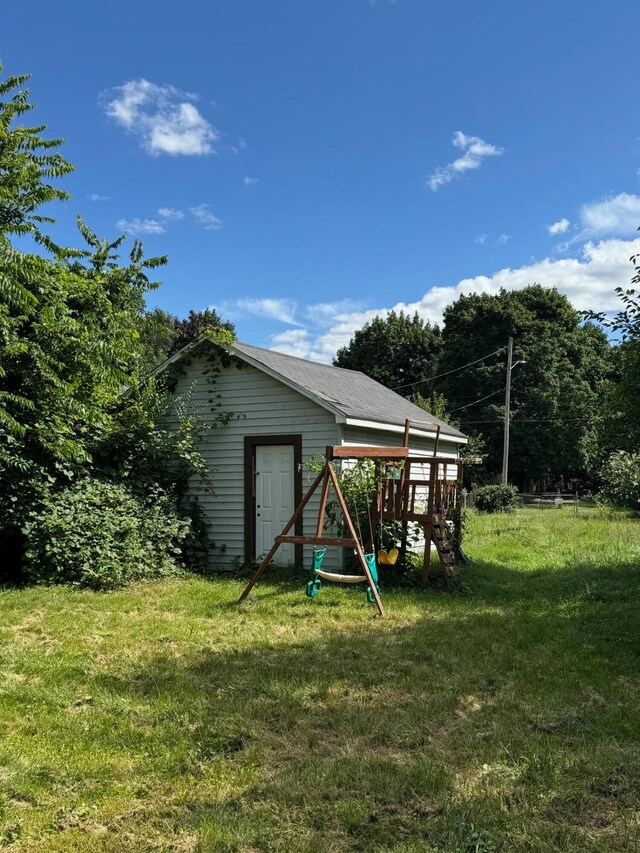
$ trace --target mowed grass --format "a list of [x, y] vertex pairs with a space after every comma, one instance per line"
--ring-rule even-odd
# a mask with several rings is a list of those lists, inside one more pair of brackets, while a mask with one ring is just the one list
[[235, 579], [179, 579], [106, 594], [43, 588], [0, 591], [0, 846], [19, 851], [361, 851], [488, 853], [492, 851], [632, 851], [640, 846], [640, 520], [590, 510], [574, 518], [567, 508], [470, 519], [465, 546], [474, 562], [464, 570], [462, 591], [389, 589], [383, 593], [388, 615], [380, 620], [360, 589], [326, 588], [314, 602], [303, 596], [303, 579], [276, 571], [257, 586], [247, 607], [234, 605], [243, 585]]

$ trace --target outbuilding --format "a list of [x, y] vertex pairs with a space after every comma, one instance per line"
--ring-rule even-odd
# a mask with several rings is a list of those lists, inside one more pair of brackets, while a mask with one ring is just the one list
[[[455, 460], [468, 439], [460, 432], [364, 374], [237, 342], [223, 347], [211, 336], [203, 336], [176, 353], [159, 368], [159, 373], [171, 368], [175, 381], [175, 390], [202, 419], [215, 421], [217, 428], [205, 431], [201, 451], [211, 471], [213, 491], [195, 494], [203, 509], [212, 544], [209, 561], [211, 569], [226, 569], [252, 562], [269, 550], [274, 538], [290, 518], [307, 485], [315, 476], [307, 466], [311, 458], [324, 453], [327, 445], [394, 446], [402, 444], [406, 420], [411, 419], [409, 445], [412, 456], [432, 456], [438, 437], [438, 456]], [[306, 557], [302, 545], [282, 545], [277, 560], [284, 564], [301, 564]], [[317, 498], [309, 503], [296, 534], [308, 531], [318, 513]], [[335, 550], [324, 560], [327, 568], [340, 568], [344, 557]]]

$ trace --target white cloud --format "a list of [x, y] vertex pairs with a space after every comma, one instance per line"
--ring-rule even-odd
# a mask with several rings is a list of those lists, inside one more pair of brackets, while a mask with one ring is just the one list
[[168, 221], [178, 221], [184, 219], [185, 214], [181, 210], [169, 207], [162, 207], [157, 210], [157, 214], [164, 219]]
[[238, 137], [237, 144], [231, 147], [231, 151], [237, 156], [239, 156], [241, 152], [247, 149], [247, 145], [246, 140], [242, 137]]
[[479, 245], [484, 245], [486, 242], [488, 235], [486, 234], [480, 234], [475, 237], [474, 242], [475, 243]]
[[567, 218], [563, 218], [552, 224], [547, 227], [548, 233], [553, 236], [564, 233], [567, 231], [570, 226], [570, 222]]
[[296, 319], [295, 315], [297, 306], [293, 300], [282, 298], [245, 298], [222, 307], [221, 311], [232, 316], [247, 314], [276, 320], [291, 325], [301, 325]]
[[290, 355], [305, 358], [309, 358], [312, 344], [311, 338], [307, 329], [291, 329], [273, 336], [270, 349]]
[[295, 347], [295, 355], [329, 363], [339, 347], [347, 345], [354, 332], [376, 316], [386, 316], [392, 310], [415, 313], [434, 323], [441, 323], [444, 309], [463, 294], [478, 293], [496, 294], [500, 289], [518, 290], [536, 282], [549, 287], [554, 286], [567, 297], [578, 310], [612, 311], [618, 309], [618, 298], [614, 291], [615, 287], [624, 286], [629, 282], [633, 271], [628, 259], [631, 254], [640, 253], [640, 239], [632, 240], [609, 239], [601, 242], [586, 242], [577, 258], [547, 258], [515, 269], [505, 268], [489, 276], [482, 275], [461, 280], [457, 284], [432, 287], [419, 301], [361, 311], [347, 311], [335, 315], [330, 326], [313, 335], [306, 329], [298, 331], [305, 333], [283, 339], [277, 334], [272, 340], [273, 348], [280, 350], [282, 346]]
[[142, 219], [137, 217], [131, 220], [119, 219], [116, 223], [116, 227], [135, 236], [142, 235], [159, 234], [166, 233], [166, 228], [162, 222], [152, 219]]
[[121, 126], [140, 137], [142, 147], [151, 154], [160, 154], [196, 156], [214, 153], [213, 145], [219, 138], [218, 132], [201, 114], [192, 102], [197, 99], [193, 93], [183, 92], [171, 85], [158, 85], [141, 78], [137, 80], [131, 80], [112, 90], [113, 97], [104, 104], [108, 116]]
[[507, 243], [511, 238], [511, 236], [504, 233], [497, 238], [496, 243], [499, 245], [503, 245]]
[[236, 320], [249, 315], [274, 320], [301, 328], [297, 332], [304, 330], [306, 334], [286, 335], [282, 340], [289, 342], [296, 339], [296, 346], [300, 346], [300, 341], [306, 337], [311, 338], [306, 327], [325, 330], [333, 326], [337, 318], [348, 312], [359, 311], [362, 307], [362, 302], [349, 299], [345, 299], [330, 303], [317, 303], [301, 306], [292, 298], [252, 298], [248, 297], [222, 303], [215, 307], [224, 315]]
[[222, 229], [222, 221], [210, 211], [209, 204], [202, 204], [189, 208], [189, 212], [197, 223], [206, 230], [216, 231]]
[[317, 303], [306, 306], [303, 310], [305, 319], [316, 326], [331, 326], [336, 317], [350, 312], [361, 310], [363, 302], [350, 299], [344, 299], [329, 303]]
[[255, 177], [245, 176], [243, 180], [244, 186], [249, 188], [256, 185], [260, 183], [260, 179]]
[[87, 197], [90, 201], [95, 202], [108, 201], [110, 197], [96, 193], [90, 193]]
[[461, 156], [446, 166], [437, 168], [427, 181], [427, 185], [432, 191], [436, 191], [442, 186], [467, 171], [479, 168], [484, 158], [490, 156], [501, 156], [505, 150], [486, 142], [478, 137], [466, 135], [460, 131], [455, 131], [453, 138], [453, 145], [464, 152]]
[[631, 236], [640, 226], [640, 196], [626, 193], [622, 193], [616, 196], [608, 198], [598, 202], [593, 202], [583, 205], [580, 211], [580, 221], [582, 228], [582, 233], [578, 239], [582, 237]]

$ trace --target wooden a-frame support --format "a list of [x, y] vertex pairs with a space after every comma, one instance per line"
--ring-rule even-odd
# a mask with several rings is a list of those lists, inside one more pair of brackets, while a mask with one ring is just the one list
[[[363, 551], [362, 545], [359, 541], [337, 478], [330, 461], [337, 456], [347, 456], [343, 448], [334, 448], [328, 447], [324, 466], [284, 527], [280, 535], [276, 536], [272, 547], [260, 564], [238, 600], [238, 604], [246, 599], [252, 589], [271, 563], [280, 545], [286, 543], [354, 548], [374, 599], [379, 615], [384, 616], [384, 607]], [[346, 524], [351, 538], [341, 538], [322, 535], [327, 502], [330, 486], [334, 488]], [[322, 488], [319, 512], [314, 536], [288, 535], [290, 531], [304, 510], [307, 504], [322, 482]], [[401, 455], [393, 452], [394, 449], [380, 448], [378, 455], [392, 456]], [[375, 450], [367, 447], [367, 451]]]
[[[354, 548], [363, 571], [362, 576], [342, 575], [331, 572], [321, 572], [320, 577], [337, 582], [350, 583], [367, 580], [380, 615], [385, 612], [363, 550], [363, 544], [358, 539], [337, 478], [331, 464], [332, 459], [365, 458], [375, 461], [378, 485], [374, 505], [370, 511], [372, 547], [376, 551], [378, 525], [386, 520], [400, 521], [402, 525], [400, 552], [403, 559], [407, 549], [408, 521], [422, 525], [425, 542], [422, 571], [423, 581], [428, 581], [431, 561], [431, 543], [435, 544], [446, 583], [451, 586], [457, 554], [448, 539], [445, 524], [451, 512], [451, 495], [456, 502], [458, 485], [462, 480], [462, 464], [460, 460], [437, 456], [442, 425], [436, 423], [433, 457], [410, 456], [409, 443], [411, 420], [405, 422], [403, 447], [327, 446], [324, 466], [267, 554], [260, 564], [240, 597], [239, 602], [244, 600], [272, 561], [280, 545], [286, 543]], [[335, 491], [350, 537], [346, 538], [323, 536], [323, 532], [328, 496], [331, 486]], [[322, 489], [314, 536], [291, 535], [290, 531], [321, 484]], [[385, 463], [397, 464], [399, 460], [405, 460], [397, 488], [389, 483], [383, 485], [381, 475]], [[429, 480], [411, 477], [411, 465], [429, 466]], [[420, 509], [416, 506], [417, 489], [426, 487], [428, 491], [426, 506]], [[457, 466], [457, 477], [448, 481], [448, 466]]]

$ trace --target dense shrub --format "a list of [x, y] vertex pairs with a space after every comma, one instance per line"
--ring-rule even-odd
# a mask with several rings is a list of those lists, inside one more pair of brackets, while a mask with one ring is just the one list
[[508, 485], [485, 485], [487, 486], [476, 487], [473, 491], [475, 502], [475, 506], [479, 511], [488, 513], [513, 512], [520, 504], [516, 487]]
[[61, 491], [55, 492], [45, 499], [40, 509], [32, 513], [23, 528], [27, 543], [26, 560], [26, 574], [30, 580], [51, 583], [70, 583], [95, 589], [113, 588], [134, 580], [164, 576], [175, 572], [181, 544], [189, 532], [189, 522], [181, 519], [173, 509], [169, 497], [158, 491], [153, 500], [143, 501], [131, 493], [124, 485], [86, 478]]
[[620, 451], [611, 455], [603, 468], [602, 475], [604, 486], [602, 495], [606, 501], [617, 506], [640, 510], [640, 452], [630, 453]]

